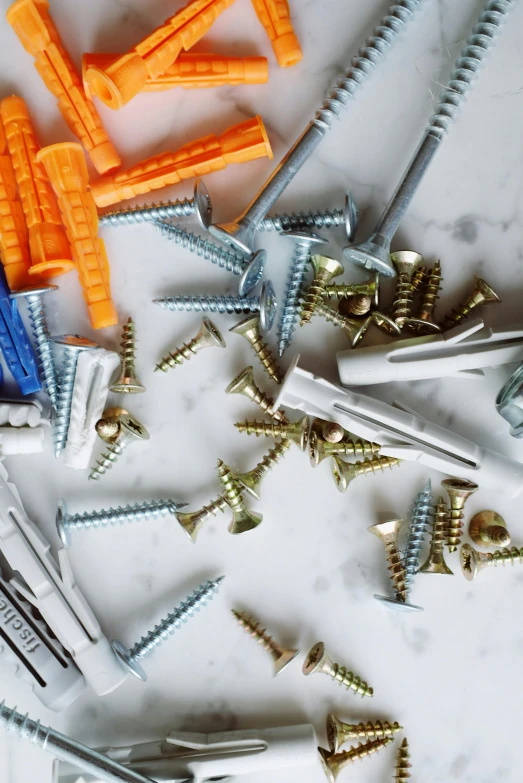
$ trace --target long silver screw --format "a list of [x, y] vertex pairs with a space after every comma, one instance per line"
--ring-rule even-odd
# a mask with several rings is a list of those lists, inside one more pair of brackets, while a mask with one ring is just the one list
[[449, 128], [455, 120], [487, 55], [492, 48], [495, 40], [508, 13], [515, 6], [515, 0], [488, 0], [457, 61], [446, 88], [440, 95], [440, 101], [416, 152], [371, 236], [362, 243], [344, 248], [346, 258], [369, 269], [374, 269], [385, 276], [394, 277], [395, 271], [389, 260], [391, 242], [401, 221], [406, 213], [419, 186]]
[[177, 503], [172, 500], [158, 500], [113, 508], [103, 509], [96, 511], [73, 514], [68, 514], [65, 501], [61, 499], [58, 504], [56, 519], [56, 529], [65, 548], [69, 547], [71, 542], [70, 531], [96, 529], [105, 527], [132, 523], [150, 519], [155, 519], [170, 515], [175, 516], [176, 512], [188, 505], [184, 503]]
[[12, 292], [11, 298], [17, 299], [24, 298], [27, 304], [32, 328], [32, 332], [35, 343], [39, 369], [42, 378], [53, 409], [56, 409], [58, 401], [58, 383], [56, 366], [52, 347], [50, 343], [50, 337], [43, 298], [48, 292], [58, 290], [58, 286], [52, 285], [43, 285], [41, 286], [28, 287]]
[[184, 199], [172, 201], [141, 205], [108, 211], [99, 215], [99, 226], [109, 225], [114, 226], [131, 225], [146, 222], [154, 222], [159, 220], [174, 219], [196, 215], [202, 227], [207, 227], [211, 217], [211, 205], [210, 196], [202, 180], [197, 180], [194, 189], [194, 195], [192, 199]]
[[284, 300], [278, 328], [278, 352], [281, 357], [292, 340], [292, 334], [296, 327], [298, 320], [301, 304], [301, 295], [305, 276], [308, 264], [310, 262], [313, 245], [325, 244], [326, 240], [317, 235], [305, 232], [289, 232], [284, 235], [295, 240], [293, 257], [291, 261]]
[[303, 211], [296, 213], [284, 213], [265, 217], [258, 226], [258, 231], [276, 231], [280, 232], [291, 231], [301, 231], [316, 228], [318, 229], [336, 227], [344, 224], [347, 237], [350, 242], [356, 231], [358, 219], [358, 212], [351, 192], [347, 191], [343, 209]]
[[210, 600], [214, 597], [225, 577], [222, 576], [214, 580], [209, 580], [201, 585], [172, 612], [163, 619], [136, 644], [128, 650], [120, 641], [112, 641], [112, 648], [123, 666], [132, 674], [143, 681], [147, 680], [147, 675], [140, 663], [141, 659], [151, 654], [154, 650], [158, 646], [190, 619]]
[[245, 255], [250, 255], [255, 242], [255, 233], [262, 220], [270, 211], [276, 201], [327, 133], [334, 121], [338, 117], [382, 60], [416, 10], [421, 5], [421, 0], [398, 0], [390, 6], [389, 12], [381, 21], [363, 47], [353, 59], [333, 89], [328, 92], [323, 104], [300, 137], [294, 144], [244, 212], [234, 222], [212, 225], [208, 228], [214, 236]]
[[[121, 455], [124, 449], [128, 447], [131, 443], [150, 439], [150, 435], [144, 426], [135, 418], [124, 412], [119, 417], [115, 424], [117, 425], [115, 439], [108, 443], [107, 451], [104, 451], [90, 471], [89, 480], [98, 480], [111, 468]], [[101, 419], [97, 424], [97, 429], [102, 422], [107, 423], [110, 419]]]
[[405, 580], [407, 595], [411, 588], [414, 577], [418, 571], [420, 555], [425, 536], [434, 519], [435, 508], [431, 492], [431, 481], [429, 479], [423, 489], [416, 497], [410, 521], [407, 540], [403, 554], [403, 564], [405, 571]]
[[49, 727], [45, 726], [29, 717], [7, 707], [3, 700], [0, 704], [0, 726], [5, 729], [7, 734], [12, 733], [20, 740], [26, 740], [61, 760], [83, 770], [97, 780], [102, 779], [108, 783], [154, 783], [150, 779], [106, 756]]
[[63, 335], [50, 338], [55, 344], [64, 345], [63, 368], [59, 383], [59, 387], [53, 431], [55, 457], [58, 458], [65, 447], [71, 414], [72, 403], [77, 366], [80, 352], [86, 350], [91, 350], [99, 348], [98, 344], [86, 338], [75, 335]]

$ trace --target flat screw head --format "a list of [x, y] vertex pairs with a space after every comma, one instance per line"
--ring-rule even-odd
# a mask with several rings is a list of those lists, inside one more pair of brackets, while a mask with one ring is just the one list
[[357, 230], [359, 219], [359, 213], [354, 199], [351, 192], [348, 190], [345, 196], [344, 210], [345, 218], [345, 228], [347, 237], [350, 243], [353, 241]]
[[228, 532], [234, 535], [239, 535], [254, 529], [263, 521], [263, 515], [250, 511], [245, 507], [238, 509], [233, 509], [233, 518], [228, 527]]
[[277, 301], [274, 287], [271, 281], [264, 281], [262, 288], [260, 298], [260, 324], [263, 331], [266, 332], [270, 331], [274, 323], [277, 309]]
[[330, 279], [340, 275], [344, 272], [344, 268], [337, 259], [322, 255], [318, 254], [311, 256], [311, 262], [314, 268], [315, 275], [317, 275], [320, 271], [328, 274]]
[[66, 502], [61, 498], [58, 503], [57, 511], [55, 520], [57, 532], [64, 548], [68, 548], [71, 544], [71, 540], [69, 532], [65, 523], [68, 517]]
[[229, 394], [233, 394], [237, 393], [241, 394], [248, 390], [252, 390], [255, 386], [253, 370], [253, 366], [248, 366], [235, 377], [227, 387], [225, 391]]
[[474, 278], [474, 288], [470, 298], [476, 306], [484, 304], [501, 302], [500, 298], [484, 280], [476, 276]]
[[386, 332], [395, 336], [401, 335], [401, 328], [394, 320], [390, 318], [386, 315], [380, 312], [374, 311], [370, 316], [375, 324]]
[[479, 559], [479, 553], [467, 544], [461, 546], [460, 555], [460, 563], [463, 574], [468, 581], [472, 581], [477, 575], [481, 567]]
[[135, 418], [128, 414], [123, 414], [120, 419], [120, 425], [122, 434], [125, 433], [127, 437], [138, 440], [149, 440], [150, 436], [145, 427]]
[[[335, 455], [332, 461], [332, 474], [336, 485], [339, 491], [345, 493], [349, 485], [358, 475], [356, 468], [353, 463], [346, 463]], [[318, 447], [314, 457], [315, 461], [317, 458], [319, 463], [321, 455], [321, 443], [318, 442]]]
[[229, 332], [242, 336], [252, 342], [259, 338], [259, 334], [260, 318], [257, 314], [248, 317], [229, 329]]
[[329, 659], [326, 653], [324, 643], [322, 642], [317, 642], [308, 653], [303, 664], [302, 670], [304, 675], [308, 676], [308, 675], [319, 672], [323, 667], [323, 666]]
[[59, 290], [59, 287], [55, 285], [41, 285], [39, 286], [28, 286], [23, 288], [16, 291], [11, 291], [11, 298], [24, 298], [34, 296], [40, 297], [51, 291]]
[[476, 492], [479, 488], [477, 484], [468, 480], [452, 478], [441, 481], [441, 485], [447, 490], [451, 503], [451, 509], [456, 507], [456, 503], [460, 507], [462, 507], [469, 496]]
[[199, 332], [195, 338], [200, 346], [211, 347], [218, 347], [225, 348], [226, 344], [220, 332], [210, 319], [204, 316]]
[[403, 519], [394, 519], [379, 523], [369, 527], [367, 530], [377, 536], [386, 547], [392, 543], [396, 543], [399, 532], [403, 524]]
[[125, 670], [140, 680], [144, 682], [147, 680], [147, 675], [145, 671], [138, 661], [134, 660], [130, 655], [129, 651], [120, 641], [112, 641], [111, 646], [118, 660]]
[[130, 394], [135, 393], [142, 393], [146, 391], [146, 387], [141, 384], [135, 376], [130, 376], [121, 374], [117, 381], [110, 386], [110, 391], [114, 393], [118, 393], [122, 394], [126, 393]]
[[396, 270], [399, 275], [405, 275], [410, 278], [415, 270], [423, 264], [423, 256], [414, 251], [406, 250], [402, 250], [391, 254], [390, 258]]
[[511, 537], [506, 527], [506, 522], [497, 512], [486, 510], [474, 515], [470, 521], [469, 526], [469, 534], [471, 538], [477, 546], [486, 547], [496, 546], [503, 547], [509, 546], [511, 542]]
[[310, 248], [315, 245], [327, 244], [327, 240], [320, 236], [320, 235], [304, 231], [296, 231], [291, 230], [287, 231], [281, 232], [281, 236], [288, 237], [303, 244], [308, 244]]
[[212, 222], [212, 206], [209, 192], [202, 179], [198, 179], [195, 184], [194, 189], [193, 199], [196, 216], [200, 225], [203, 229], [208, 230]]
[[265, 250], [261, 249], [254, 253], [251, 260], [246, 266], [240, 278], [238, 291], [240, 296], [246, 296], [256, 287], [262, 276], [267, 258], [267, 254]]
[[51, 339], [54, 343], [62, 345], [69, 349], [78, 350], [76, 351], [89, 350], [99, 348], [99, 345], [95, 342], [87, 338], [76, 335], [61, 335], [51, 337]]

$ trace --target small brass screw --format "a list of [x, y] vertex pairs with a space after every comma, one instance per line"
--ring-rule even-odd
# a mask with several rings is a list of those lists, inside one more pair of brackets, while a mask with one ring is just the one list
[[321, 255], [313, 255], [310, 260], [314, 269], [314, 277], [312, 282], [304, 295], [300, 315], [300, 327], [309, 322], [318, 305], [320, 305], [323, 298], [326, 286], [336, 277], [344, 273], [344, 269], [340, 262], [334, 259]]
[[359, 317], [368, 314], [372, 307], [373, 301], [372, 297], [360, 294], [350, 298], [342, 299], [338, 307], [338, 311], [342, 316], [349, 317]]
[[500, 303], [501, 301], [499, 297], [487, 283], [475, 275], [474, 280], [473, 290], [467, 299], [449, 312], [443, 319], [442, 328], [444, 331], [452, 328], [456, 326], [468, 317], [473, 310], [482, 305], [492, 303]]
[[241, 394], [249, 399], [256, 404], [266, 413], [272, 418], [277, 421], [286, 423], [286, 417], [282, 411], [273, 411], [274, 400], [264, 393], [257, 385], [254, 379], [253, 370], [253, 366], [248, 366], [234, 378], [224, 391], [229, 394]]
[[227, 501], [231, 508], [233, 513], [233, 518], [228, 528], [229, 532], [235, 535], [250, 531], [255, 528], [264, 520], [262, 515], [249, 511], [245, 505], [238, 483], [231, 470], [222, 460], [218, 460], [217, 468], [218, 472], [218, 477], [224, 488]]
[[378, 454], [381, 447], [377, 444], [360, 439], [355, 440], [351, 439], [347, 439], [333, 443], [327, 442], [320, 437], [317, 432], [312, 430], [309, 441], [309, 454], [311, 466], [315, 467], [326, 458], [336, 456], [349, 456]]
[[273, 448], [269, 450], [255, 467], [248, 472], [235, 475], [235, 480], [256, 499], [260, 499], [261, 484], [264, 478], [276, 465], [292, 446], [292, 441], [288, 439], [284, 439]]
[[145, 427], [136, 419], [128, 414], [123, 414], [119, 420], [119, 431], [117, 436], [108, 445], [107, 449], [100, 457], [92, 468], [89, 477], [90, 480], [99, 480], [114, 464], [117, 461], [123, 450], [131, 444], [136, 442], [149, 440], [150, 436]]
[[421, 334], [433, 333], [437, 333], [441, 332], [441, 328], [434, 320], [434, 311], [441, 285], [442, 279], [440, 262], [438, 259], [432, 269], [426, 271], [426, 282], [424, 285], [421, 304], [416, 318], [410, 318], [407, 322], [407, 327]]
[[359, 284], [335, 284], [327, 285], [324, 292], [325, 298], [331, 298], [336, 299], [339, 303], [346, 299], [350, 299], [357, 296], [364, 296], [371, 297], [372, 301], [372, 305], [374, 308], [378, 307], [379, 301], [379, 273], [373, 272], [367, 280]]
[[448, 523], [448, 512], [446, 504], [443, 498], [439, 498], [435, 509], [430, 546], [429, 554], [426, 561], [419, 569], [418, 573], [431, 573], [453, 575], [452, 571], [445, 562], [444, 553], [445, 540]]
[[260, 317], [256, 315], [243, 320], [228, 331], [243, 336], [249, 343], [261, 362], [266, 372], [272, 380], [279, 384], [282, 382], [282, 374], [274, 358], [262, 338], [260, 328]]
[[209, 520], [211, 516], [215, 516], [220, 512], [224, 512], [229, 506], [227, 498], [220, 495], [217, 499], [211, 501], [199, 510], [194, 512], [180, 512], [176, 513], [176, 518], [181, 526], [193, 543], [195, 543], [198, 534], [204, 524]]
[[237, 422], [235, 425], [239, 431], [251, 435], [289, 439], [299, 447], [302, 452], [306, 450], [309, 435], [310, 421], [308, 416], [305, 416], [296, 422], [291, 424], [285, 424], [277, 422], [273, 422], [269, 423], [261, 421], [255, 421], [247, 420], [243, 422]]
[[121, 355], [121, 370], [118, 378], [110, 387], [110, 391], [114, 393], [127, 393], [132, 394], [145, 392], [146, 388], [139, 382], [136, 376], [135, 361], [135, 323], [130, 316], [123, 328], [120, 357]]
[[192, 340], [171, 352], [160, 361], [155, 367], [155, 371], [161, 370], [165, 372], [189, 360], [198, 352], [202, 349], [208, 347], [218, 347], [225, 348], [226, 344], [221, 334], [215, 325], [209, 319], [204, 317], [199, 332]]
[[506, 547], [510, 545], [511, 541], [511, 537], [506, 527], [505, 521], [500, 515], [493, 511], [481, 511], [474, 515], [469, 524], [469, 535], [476, 545], [483, 547], [489, 547], [493, 546], [502, 547]]
[[400, 465], [401, 460], [391, 457], [378, 455], [372, 458], [366, 458], [363, 460], [352, 463], [346, 463], [338, 457], [334, 455], [332, 466], [332, 472], [336, 485], [340, 492], [345, 492], [352, 481], [360, 476], [382, 471], [386, 468], [392, 468]]
[[322, 748], [318, 748], [321, 762], [329, 783], [335, 783], [337, 776], [342, 768], [357, 760], [362, 759], [376, 752], [378, 752], [393, 741], [389, 736], [385, 738], [371, 741], [354, 747], [347, 751], [342, 751], [335, 754], [328, 751]]
[[362, 696], [373, 696], [373, 689], [364, 681], [346, 668], [334, 662], [327, 653], [323, 642], [317, 642], [311, 649], [307, 655], [302, 668], [303, 674], [307, 676], [314, 673], [322, 673], [329, 676], [340, 684], [349, 689]]
[[314, 313], [321, 316], [330, 323], [342, 329], [353, 348], [362, 340], [372, 322], [372, 317], [358, 320], [349, 318], [341, 314], [337, 311], [319, 302], [315, 308]]
[[405, 737], [397, 753], [396, 766], [396, 772], [395, 777], [396, 783], [408, 783], [408, 780], [411, 776], [409, 770], [413, 766], [409, 763], [410, 755], [408, 741]]
[[380, 539], [385, 548], [386, 556], [391, 574], [391, 578], [395, 588], [396, 594], [395, 598], [377, 595], [374, 595], [374, 598], [383, 602], [389, 607], [404, 611], [420, 611], [422, 609], [406, 602], [407, 592], [406, 576], [398, 546], [398, 535], [404, 521], [400, 519], [395, 519], [379, 523], [368, 528], [368, 530]]
[[470, 481], [461, 479], [445, 479], [441, 485], [447, 490], [450, 500], [450, 507], [448, 516], [447, 539], [447, 544], [450, 552], [456, 551], [461, 541], [464, 515], [464, 507], [467, 500], [472, 494], [478, 490], [478, 485]]
[[232, 610], [233, 614], [243, 628], [260, 644], [270, 653], [274, 663], [274, 675], [276, 676], [282, 672], [287, 666], [298, 654], [300, 650], [283, 648], [276, 644], [272, 638], [268, 636], [265, 630], [259, 627], [259, 623], [245, 613], [236, 610]]
[[398, 276], [394, 301], [392, 318], [400, 328], [403, 328], [410, 316], [415, 289], [412, 284], [412, 277], [417, 268], [423, 265], [423, 258], [420, 254], [413, 251], [404, 250], [392, 253], [390, 257]]
[[515, 547], [500, 549], [490, 553], [480, 552], [474, 549], [469, 544], [465, 544], [461, 547], [460, 556], [460, 560], [463, 574], [467, 580], [472, 581], [478, 574], [483, 569], [490, 566], [496, 566], [500, 564], [504, 566], [509, 562], [512, 566], [515, 562], [523, 563], [523, 547], [519, 548]]
[[392, 737], [404, 728], [396, 722], [392, 723], [386, 721], [369, 721], [366, 723], [352, 724], [344, 723], [331, 713], [328, 715], [326, 727], [327, 737], [331, 752], [336, 753], [343, 744], [352, 739], [379, 739], [387, 737]]

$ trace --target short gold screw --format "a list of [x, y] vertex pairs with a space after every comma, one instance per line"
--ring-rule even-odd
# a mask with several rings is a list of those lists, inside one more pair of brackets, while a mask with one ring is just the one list
[[450, 552], [456, 551], [460, 543], [462, 534], [464, 514], [464, 508], [466, 501], [472, 494], [478, 490], [478, 485], [470, 481], [461, 479], [454, 478], [442, 481], [442, 486], [446, 489], [450, 499], [450, 507], [448, 516], [447, 539], [447, 544]]
[[381, 739], [387, 737], [394, 737], [395, 734], [403, 729], [397, 722], [391, 723], [387, 721], [369, 721], [366, 723], [352, 724], [344, 723], [331, 713], [327, 718], [326, 731], [330, 750], [335, 754], [343, 744], [352, 739]]
[[408, 590], [405, 571], [398, 546], [398, 535], [404, 521], [400, 519], [395, 519], [379, 523], [368, 528], [368, 530], [380, 539], [385, 548], [386, 556], [389, 566], [390, 575], [395, 588], [396, 593], [395, 597], [389, 597], [374, 594], [374, 598], [384, 603], [390, 608], [403, 611], [421, 611], [421, 608], [406, 602]]
[[210, 501], [210, 503], [204, 506], [200, 510], [193, 512], [177, 512], [176, 517], [179, 523], [194, 544], [199, 532], [204, 524], [214, 515], [215, 516], [220, 512], [224, 512], [229, 506], [227, 498], [220, 495], [217, 499]]
[[264, 393], [257, 385], [254, 379], [253, 366], [248, 366], [233, 379], [226, 389], [226, 393], [231, 394], [241, 394], [249, 399], [256, 404], [266, 413], [272, 418], [277, 421], [286, 422], [286, 417], [282, 411], [273, 411], [274, 400]]
[[479, 552], [467, 544], [461, 546], [460, 559], [463, 575], [471, 582], [478, 574], [482, 570], [486, 567], [502, 564], [504, 567], [508, 562], [512, 565], [517, 562], [523, 563], [523, 547], [519, 548], [515, 547], [500, 549], [490, 553]]
[[310, 426], [310, 421], [308, 416], [304, 416], [296, 422], [291, 424], [285, 424], [278, 422], [272, 422], [268, 423], [263, 421], [249, 420], [235, 423], [235, 427], [241, 432], [251, 435], [289, 439], [299, 447], [301, 451], [306, 451]]
[[335, 783], [338, 774], [344, 767], [358, 759], [362, 759], [380, 750], [385, 747], [394, 740], [389, 737], [371, 741], [364, 744], [360, 743], [357, 747], [354, 747], [347, 751], [342, 751], [335, 754], [328, 751], [322, 748], [318, 748], [321, 762], [329, 783]]
[[286, 667], [298, 654], [300, 650], [283, 648], [276, 644], [272, 638], [266, 633], [265, 629], [261, 629], [256, 621], [245, 613], [236, 610], [232, 610], [233, 615], [235, 616], [241, 626], [260, 644], [270, 653], [274, 663], [274, 675], [276, 676], [282, 672]]
[[453, 575], [452, 571], [445, 562], [444, 554], [444, 550], [448, 520], [448, 510], [445, 502], [443, 498], [439, 498], [435, 510], [429, 554], [426, 561], [419, 569], [418, 573], [431, 573]]
[[447, 330], [456, 326], [468, 317], [473, 310], [482, 305], [492, 303], [497, 303], [501, 302], [500, 298], [484, 280], [475, 275], [474, 280], [473, 290], [467, 299], [449, 312], [443, 319], [442, 329]]
[[441, 332], [441, 328], [434, 320], [434, 311], [441, 285], [442, 280], [440, 260], [439, 259], [431, 270], [427, 270], [426, 277], [426, 282], [424, 286], [421, 304], [416, 318], [409, 318], [406, 325], [417, 332], [423, 334]]
[[317, 642], [311, 649], [307, 655], [302, 668], [303, 674], [307, 676], [316, 673], [322, 673], [329, 676], [340, 684], [349, 689], [362, 696], [373, 696], [373, 689], [363, 680], [345, 667], [341, 667], [339, 664], [334, 662], [327, 653], [323, 642]]
[[401, 329], [410, 317], [413, 298], [415, 290], [412, 284], [413, 273], [423, 264], [423, 258], [420, 254], [413, 251], [404, 250], [392, 253], [390, 257], [398, 276], [394, 301], [392, 318]]
[[311, 466], [315, 467], [326, 458], [336, 456], [353, 456], [358, 455], [362, 456], [378, 454], [381, 447], [377, 444], [360, 439], [347, 439], [337, 442], [331, 443], [323, 440], [317, 432], [312, 431], [310, 435], [309, 444], [309, 454]]
[[243, 336], [249, 343], [261, 362], [266, 372], [272, 380], [279, 384], [282, 382], [282, 374], [275, 360], [262, 337], [260, 329], [260, 317], [256, 315], [243, 320], [228, 331]]
[[202, 349], [206, 347], [218, 347], [225, 348], [226, 344], [221, 334], [217, 328], [209, 319], [205, 317], [198, 333], [192, 340], [171, 352], [160, 361], [155, 367], [155, 371], [161, 370], [165, 372], [189, 360]]
[[510, 545], [511, 541], [511, 537], [506, 527], [505, 521], [500, 515], [493, 511], [488, 510], [479, 512], [473, 516], [469, 524], [469, 535], [476, 545], [484, 547], [489, 547], [493, 546], [502, 547], [506, 547]]
[[350, 299], [357, 296], [364, 296], [372, 298], [374, 308], [378, 306], [379, 283], [379, 273], [373, 272], [367, 280], [359, 284], [330, 284], [325, 287], [324, 294], [325, 298], [332, 298], [340, 302], [346, 299]]
[[123, 328], [120, 356], [121, 358], [121, 369], [119, 377], [110, 387], [110, 391], [114, 393], [142, 393], [147, 390], [138, 380], [136, 376], [135, 361], [135, 346], [136, 342], [135, 333], [135, 324], [132, 318], [129, 317]]
[[256, 499], [260, 499], [261, 484], [266, 475], [271, 471], [292, 446], [292, 440], [285, 439], [280, 442], [272, 449], [270, 449], [267, 453], [253, 469], [245, 473], [235, 475], [235, 480]]
[[396, 764], [396, 770], [395, 779], [397, 783], [408, 783], [408, 780], [411, 776], [409, 770], [413, 766], [409, 763], [410, 755], [408, 741], [405, 737], [397, 753]]
[[314, 313], [321, 316], [330, 323], [342, 329], [350, 342], [352, 349], [360, 342], [366, 333], [372, 321], [371, 317], [361, 320], [351, 319], [341, 314], [337, 311], [321, 303], [316, 305]]
[[231, 470], [222, 460], [218, 460], [217, 468], [218, 472], [218, 477], [224, 488], [227, 501], [233, 512], [233, 518], [228, 528], [229, 532], [235, 535], [250, 531], [255, 528], [264, 520], [262, 515], [249, 511], [245, 505], [238, 483]]
[[300, 315], [300, 327], [309, 322], [318, 305], [320, 305], [327, 285], [336, 277], [344, 273], [344, 269], [340, 262], [334, 259], [321, 255], [313, 255], [310, 260], [314, 269], [314, 277], [312, 282], [304, 295]]
[[340, 492], [345, 492], [352, 481], [360, 476], [382, 471], [386, 468], [392, 468], [400, 465], [401, 460], [391, 457], [380, 455], [351, 463], [346, 463], [337, 456], [333, 456], [332, 471], [336, 485]]
[[98, 480], [106, 473], [108, 469], [111, 469], [125, 448], [131, 444], [136, 442], [149, 440], [150, 436], [145, 427], [136, 419], [128, 414], [123, 414], [118, 421], [119, 428], [118, 433], [114, 439], [109, 442], [106, 450], [100, 457], [92, 468], [89, 476], [89, 480]]

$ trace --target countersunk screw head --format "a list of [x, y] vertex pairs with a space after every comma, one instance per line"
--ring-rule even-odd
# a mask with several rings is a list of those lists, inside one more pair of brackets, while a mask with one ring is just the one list
[[460, 553], [460, 563], [463, 574], [468, 581], [472, 581], [478, 574], [482, 567], [479, 553], [468, 544], [464, 544], [461, 548]]
[[69, 334], [67, 335], [52, 336], [51, 339], [54, 343], [65, 346], [66, 348], [80, 351], [94, 349], [100, 347], [97, 343], [87, 338], [76, 335]]
[[395, 268], [398, 275], [404, 275], [410, 278], [416, 269], [423, 264], [423, 256], [415, 251], [403, 250], [394, 252], [389, 256]]
[[350, 190], [346, 191], [344, 206], [346, 236], [351, 243], [353, 241], [357, 230], [359, 219], [359, 215], [356, 203]]
[[61, 498], [58, 503], [57, 511], [55, 520], [57, 532], [62, 543], [65, 548], [69, 548], [71, 541], [70, 534], [67, 528], [64, 524], [68, 518], [66, 502]]
[[59, 290], [58, 286], [49, 284], [50, 285], [31, 286], [27, 286], [23, 288], [11, 292], [10, 296], [15, 299], [18, 298], [24, 298], [34, 296], [40, 297], [51, 291]]
[[383, 313], [375, 311], [371, 313], [371, 317], [374, 323], [381, 329], [385, 331], [389, 334], [396, 336], [401, 335], [401, 327], [392, 319]]
[[203, 229], [208, 230], [212, 222], [212, 206], [209, 192], [202, 179], [198, 179], [195, 184], [194, 188], [193, 199], [195, 214], [200, 225]]
[[120, 419], [121, 433], [132, 439], [141, 440], [149, 440], [150, 436], [146, 428], [135, 418], [128, 414], [123, 414]]
[[262, 276], [267, 258], [267, 254], [265, 250], [261, 249], [256, 251], [246, 266], [240, 278], [238, 291], [240, 296], [245, 296], [255, 288]]
[[303, 674], [307, 676], [311, 674], [316, 673], [322, 669], [323, 664], [329, 659], [325, 650], [325, 646], [323, 642], [318, 642], [310, 650], [306, 657], [302, 668]]
[[379, 601], [385, 604], [389, 608], [397, 611], [406, 613], [410, 612], [419, 611], [424, 611], [423, 607], [415, 605], [387, 596], [383, 596], [378, 594], [374, 594], [374, 598]]
[[250, 390], [255, 384], [253, 370], [253, 366], [248, 366], [235, 377], [227, 387], [225, 391], [229, 394], [239, 393], [240, 394], [246, 390]]
[[274, 323], [277, 309], [277, 301], [274, 286], [270, 280], [263, 283], [260, 298], [260, 323], [262, 330], [266, 332], [270, 331]]

